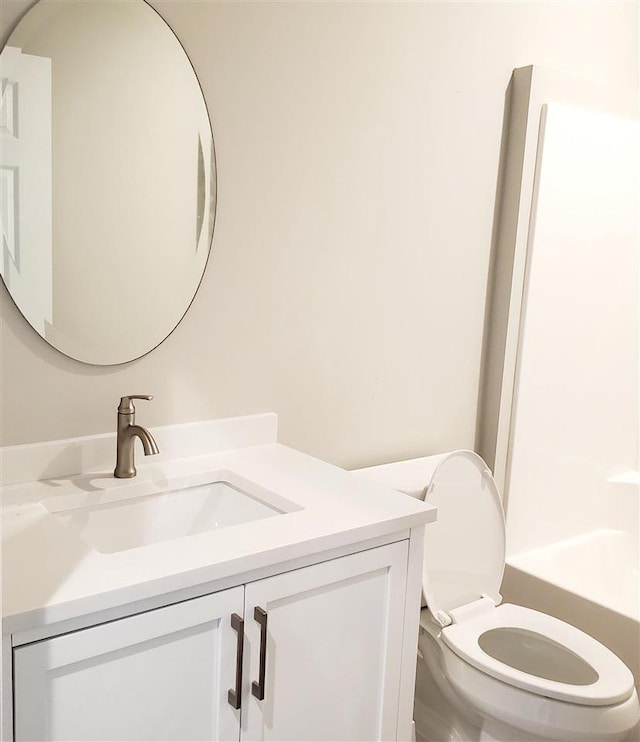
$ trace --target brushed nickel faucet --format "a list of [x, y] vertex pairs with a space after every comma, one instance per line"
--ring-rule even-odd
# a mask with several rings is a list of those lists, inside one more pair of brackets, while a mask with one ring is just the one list
[[118, 408], [117, 421], [117, 456], [114, 474], [115, 478], [129, 478], [137, 476], [134, 461], [134, 446], [136, 436], [140, 439], [146, 456], [159, 453], [158, 447], [153, 437], [149, 431], [135, 423], [135, 409], [132, 399], [149, 400], [154, 398], [150, 395], [129, 395], [121, 398]]

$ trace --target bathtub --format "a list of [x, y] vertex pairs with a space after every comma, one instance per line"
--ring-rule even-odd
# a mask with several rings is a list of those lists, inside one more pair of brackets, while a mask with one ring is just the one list
[[608, 495], [616, 497], [619, 507], [614, 509], [616, 516], [602, 527], [508, 556], [502, 588], [503, 600], [534, 608], [567, 621], [595, 637], [619, 656], [633, 672], [636, 686], [640, 688], [640, 579], [639, 526], [638, 511], [640, 491], [640, 476], [635, 472], [611, 480]]

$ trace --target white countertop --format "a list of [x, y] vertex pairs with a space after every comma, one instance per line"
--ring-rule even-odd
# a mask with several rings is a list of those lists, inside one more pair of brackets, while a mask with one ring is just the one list
[[[111, 471], [89, 471], [81, 475], [14, 484], [3, 489], [2, 523], [3, 535], [3, 632], [8, 633], [51, 624], [210, 582], [248, 573], [268, 566], [395, 533], [435, 520], [436, 508], [274, 442], [201, 455], [156, 462], [139, 455], [136, 480], [114, 480]], [[168, 480], [193, 473], [228, 470], [295, 503], [302, 509], [268, 518], [113, 553], [99, 553], [62, 523], [40, 503], [59, 497], [79, 494], [89, 503], [104, 497], [107, 490], [146, 485], [166, 488]]]

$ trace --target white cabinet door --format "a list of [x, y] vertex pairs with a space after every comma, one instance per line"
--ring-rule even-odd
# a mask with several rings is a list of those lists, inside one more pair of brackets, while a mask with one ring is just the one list
[[[408, 543], [403, 541], [286, 573], [247, 585], [245, 597], [245, 656], [242, 740], [294, 740], [298, 742], [396, 739], [401, 664]], [[263, 620], [266, 613], [266, 653], [262, 678], [260, 657], [262, 625], [254, 617]], [[263, 678], [264, 698], [259, 700], [261, 680]]]
[[16, 648], [14, 652], [15, 682], [15, 740], [105, 741], [216, 740], [239, 740], [239, 712], [228, 704], [228, 691], [235, 686], [237, 636], [231, 625], [232, 613], [242, 615], [244, 587], [229, 590]]

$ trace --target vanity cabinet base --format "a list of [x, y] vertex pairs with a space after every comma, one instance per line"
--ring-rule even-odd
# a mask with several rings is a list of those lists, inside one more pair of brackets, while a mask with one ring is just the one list
[[14, 729], [16, 742], [38, 740], [81, 741], [231, 740], [364, 741], [396, 739], [402, 667], [409, 541], [398, 541], [205, 596], [14, 648]]

